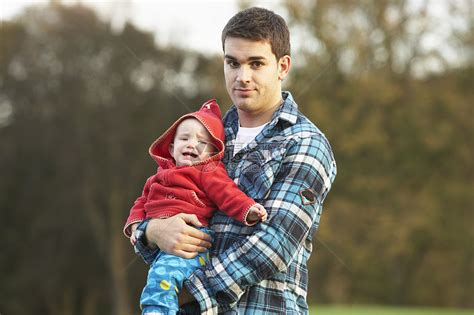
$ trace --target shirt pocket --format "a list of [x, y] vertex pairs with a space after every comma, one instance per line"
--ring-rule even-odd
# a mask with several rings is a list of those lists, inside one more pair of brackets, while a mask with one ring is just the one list
[[278, 144], [276, 145], [267, 145], [258, 147], [243, 157], [239, 164], [239, 168], [238, 185], [246, 194], [257, 201], [265, 199], [279, 171], [286, 151], [284, 147]]

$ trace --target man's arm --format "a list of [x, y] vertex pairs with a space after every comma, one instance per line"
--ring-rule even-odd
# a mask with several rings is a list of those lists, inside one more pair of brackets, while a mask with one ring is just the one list
[[189, 214], [181, 213], [165, 219], [151, 219], [146, 230], [146, 238], [148, 242], [148, 246], [152, 248], [157, 247], [161, 250], [167, 253], [184, 258], [194, 258], [198, 253], [207, 251], [211, 246], [211, 237], [207, 234], [193, 227], [194, 226], [201, 227], [202, 225], [195, 214]]
[[247, 288], [269, 278], [275, 274], [284, 271], [290, 264], [314, 225], [318, 225], [324, 199], [330, 188], [336, 172], [335, 165], [331, 150], [327, 141], [322, 135], [302, 139], [289, 148], [279, 172], [276, 176], [264, 205], [269, 213], [269, 219], [267, 224], [260, 224], [254, 234], [233, 245], [229, 249], [215, 257], [202, 269], [197, 270], [185, 284], [187, 288], [200, 304], [202, 311], [215, 307], [216, 303], [226, 305], [237, 302]]
[[207, 234], [193, 227], [189, 224], [200, 226], [201, 224], [195, 215], [187, 214], [179, 214], [165, 219], [148, 219], [142, 222], [138, 227], [136, 231], [136, 235], [137, 241], [134, 247], [135, 251], [147, 264], [151, 264], [159, 251], [162, 250], [167, 253], [175, 255], [187, 259], [195, 257], [198, 253], [207, 251], [211, 246], [211, 237]]

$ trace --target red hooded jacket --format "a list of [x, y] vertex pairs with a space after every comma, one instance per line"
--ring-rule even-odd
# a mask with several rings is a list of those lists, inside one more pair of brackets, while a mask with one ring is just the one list
[[[159, 166], [156, 174], [148, 178], [144, 187], [142, 194], [134, 203], [124, 228], [125, 235], [130, 237], [131, 233], [130, 228], [132, 224], [140, 222], [147, 218], [163, 218], [172, 216], [179, 213], [195, 214], [203, 225], [207, 226], [214, 211], [218, 209], [239, 221], [251, 226], [246, 220], [249, 208], [257, 203], [241, 191], [228, 175], [221, 160], [224, 153], [224, 130], [219, 107], [215, 100], [209, 100], [203, 104], [199, 111], [187, 114], [178, 119], [169, 129], [150, 146], [149, 153]], [[183, 120], [191, 117], [199, 120], [209, 132], [217, 149], [217, 153], [202, 161], [189, 166], [183, 166], [177, 167], [173, 158], [170, 153], [169, 148], [174, 139], [175, 132], [178, 126]]]

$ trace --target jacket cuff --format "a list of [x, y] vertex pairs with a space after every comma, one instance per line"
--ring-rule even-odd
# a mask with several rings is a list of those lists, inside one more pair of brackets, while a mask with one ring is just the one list
[[123, 230], [124, 235], [129, 238], [130, 238], [132, 233], [131, 232], [131, 226], [136, 223], [140, 223], [145, 219], [139, 218], [135, 218], [137, 219], [132, 219], [128, 221], [127, 222], [124, 227]]

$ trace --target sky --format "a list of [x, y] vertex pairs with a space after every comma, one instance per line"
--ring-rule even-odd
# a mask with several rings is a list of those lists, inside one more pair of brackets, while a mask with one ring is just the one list
[[[227, 22], [238, 10], [238, 0], [4, 0], [0, 0], [0, 21], [10, 19], [19, 14], [29, 5], [45, 5], [51, 1], [56, 1], [65, 4], [72, 4], [81, 3], [95, 9], [98, 14], [106, 20], [110, 20], [115, 28], [120, 29], [128, 19], [140, 29], [153, 32], [157, 42], [160, 46], [170, 44], [187, 49], [193, 49], [205, 53], [221, 54], [220, 32]], [[447, 4], [463, 2], [463, 0], [429, 0], [428, 10], [434, 19], [430, 27], [432, 32], [420, 42], [420, 47], [427, 50], [440, 49], [445, 57], [451, 62], [455, 63], [460, 59], [459, 54], [445, 43], [451, 35], [446, 31], [457, 21], [446, 17]], [[254, 0], [250, 2], [258, 6], [263, 6], [287, 18], [286, 13], [282, 6], [283, 0]], [[304, 39], [304, 35], [293, 30], [292, 37], [293, 57], [298, 54], [298, 48], [312, 44]], [[424, 4], [425, 0], [410, 0], [411, 8], [416, 11], [417, 6]], [[435, 71], [439, 67], [439, 63], [428, 61], [428, 68]]]
[[[61, 0], [62, 4], [71, 4], [80, 3], [94, 8], [104, 18], [112, 21], [112, 25], [119, 28], [123, 25], [125, 21], [130, 20], [141, 29], [154, 32], [158, 44], [176, 44], [181, 47], [194, 49], [202, 52], [221, 53], [220, 34], [227, 21], [239, 10], [237, 0], [80, 0]], [[50, 0], [0, 0], [0, 21], [10, 19], [21, 12], [26, 6], [38, 4], [43, 5], [47, 4]], [[282, 14], [279, 0], [261, 0], [253, 2], [257, 5], [262, 6]]]

